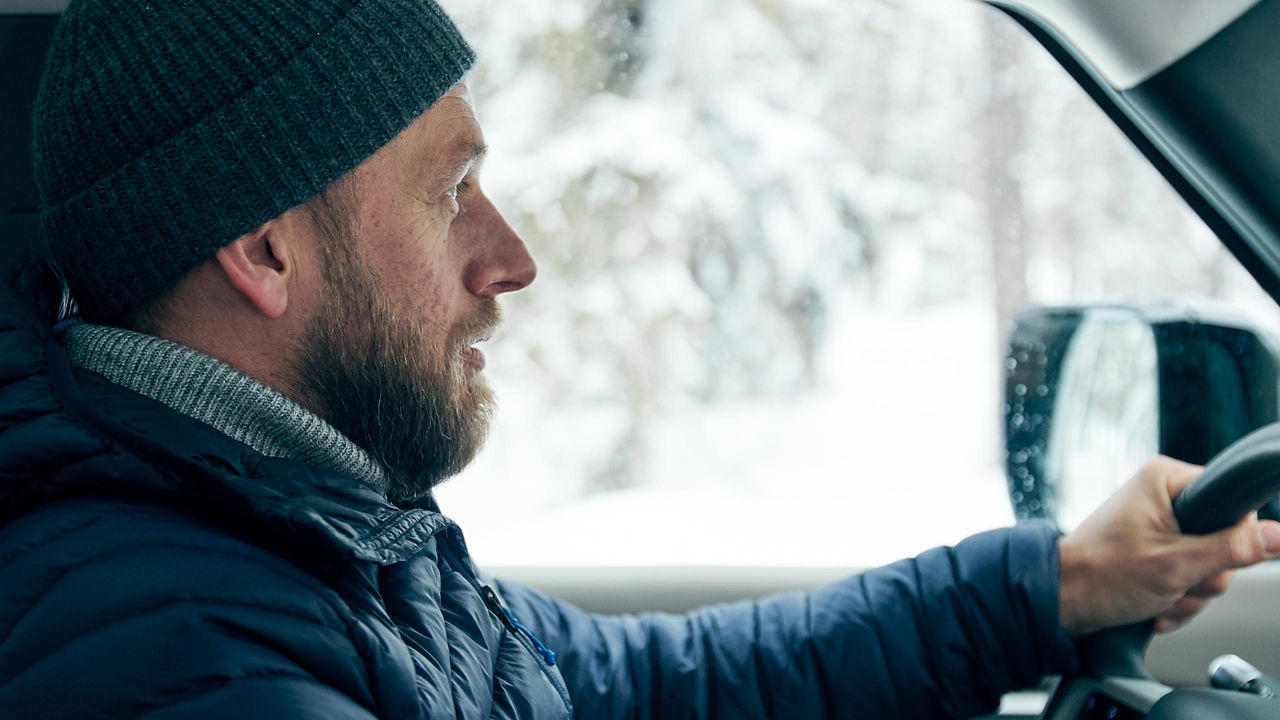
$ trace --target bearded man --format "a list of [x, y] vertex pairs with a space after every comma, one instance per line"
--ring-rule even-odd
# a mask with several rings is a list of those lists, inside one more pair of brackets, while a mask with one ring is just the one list
[[1080, 529], [1065, 539], [1038, 525], [993, 532], [816, 590], [671, 616], [592, 616], [526, 588], [486, 578], [472, 566], [459, 528], [437, 511], [430, 490], [475, 456], [492, 410], [479, 349], [499, 322], [497, 296], [529, 286], [537, 271], [528, 250], [485, 196], [478, 177], [486, 146], [465, 79], [475, 57], [455, 27], [431, 0], [187, 0], [85, 0], [72, 3], [57, 29], [34, 115], [43, 230], [65, 286], [37, 267], [21, 272], [0, 308], [0, 717], [240, 718], [893, 717], [970, 716], [991, 710], [1003, 692], [1074, 668], [1073, 636], [1157, 615], [1164, 628], [1185, 620], [1226, 585], [1226, 571], [1280, 552], [1280, 526], [1251, 520], [1215, 536], [1185, 539], [1174, 531], [1169, 500], [1198, 470], [1156, 459]]

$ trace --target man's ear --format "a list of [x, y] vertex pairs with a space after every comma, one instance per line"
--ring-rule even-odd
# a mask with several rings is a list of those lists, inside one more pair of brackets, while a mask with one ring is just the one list
[[294, 271], [293, 261], [275, 225], [275, 221], [270, 221], [217, 251], [216, 260], [232, 285], [265, 316], [272, 319], [280, 317], [287, 309], [289, 281]]

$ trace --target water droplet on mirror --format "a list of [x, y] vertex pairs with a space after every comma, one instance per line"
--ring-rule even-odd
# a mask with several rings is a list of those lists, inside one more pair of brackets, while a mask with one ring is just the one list
[[1018, 396], [1025, 396], [1027, 392], [1027, 387], [1023, 384], [1017, 384], [1014, 389], [1015, 394]]

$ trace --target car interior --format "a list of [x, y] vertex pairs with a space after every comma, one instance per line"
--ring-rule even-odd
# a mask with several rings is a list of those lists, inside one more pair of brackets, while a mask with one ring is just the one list
[[[1033, 36], [1168, 182], [1271, 297], [1280, 303], [1280, 136], [1273, 130], [1280, 126], [1280, 0], [1132, 0], [1122, 3], [1087, 0], [984, 0], [990, 11], [1004, 13]], [[1012, 504], [1019, 519], [1059, 521], [1071, 487], [1059, 456], [1083, 441], [1061, 435], [1061, 428], [1084, 428], [1090, 421], [1127, 423], [1133, 415], [1097, 420], [1095, 377], [1105, 350], [1124, 337], [1140, 337], [1155, 369], [1149, 396], [1137, 399], [1141, 367], [1116, 387], [1160, 432], [1154, 446], [1142, 448], [1209, 465], [1209, 471], [1176, 505], [1185, 530], [1208, 532], [1259, 508], [1274, 517], [1280, 485], [1271, 469], [1280, 466], [1280, 356], [1265, 331], [1211, 314], [1125, 306], [1032, 308], [1020, 315], [1009, 343], [1004, 381], [1006, 458]], [[1185, 630], [1152, 639], [1149, 626], [1123, 628], [1082, 642], [1082, 675], [1062, 683], [1056, 679], [1007, 699], [1000, 717], [1089, 718], [1183, 718], [1280, 717], [1280, 700], [1262, 696], [1248, 673], [1214, 661], [1232, 653], [1260, 672], [1280, 677], [1280, 622], [1274, 599], [1280, 589], [1280, 564], [1241, 571], [1231, 590]], [[539, 588], [588, 610], [607, 613], [678, 612], [699, 606], [813, 587], [858, 568], [797, 566], [529, 566], [485, 568], [494, 574]], [[0, 6], [0, 170], [0, 266], [30, 254], [41, 255], [37, 195], [32, 178], [30, 114], [44, 51], [65, 0], [9, 0]], [[1023, 387], [1048, 387], [1038, 398], [1023, 399]], [[1083, 400], [1072, 406], [1072, 389], [1089, 386]], [[1211, 684], [1211, 666], [1230, 678]]]

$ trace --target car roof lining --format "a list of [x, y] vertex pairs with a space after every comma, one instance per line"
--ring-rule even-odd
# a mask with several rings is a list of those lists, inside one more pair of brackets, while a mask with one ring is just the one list
[[[1148, 79], [1190, 52], [1262, 0], [1122, 0], [987, 0], [991, 4], [1004, 6], [1035, 17], [1063, 37], [1117, 90], [1127, 90]], [[62, 13], [70, 0], [6, 0], [0, 15]]]
[[1116, 90], [1128, 90], [1140, 84], [1181, 59], [1236, 20], [1262, 0], [1125, 0], [998, 0], [990, 4], [1002, 6], [1036, 18], [1070, 43], [1078, 54]]

